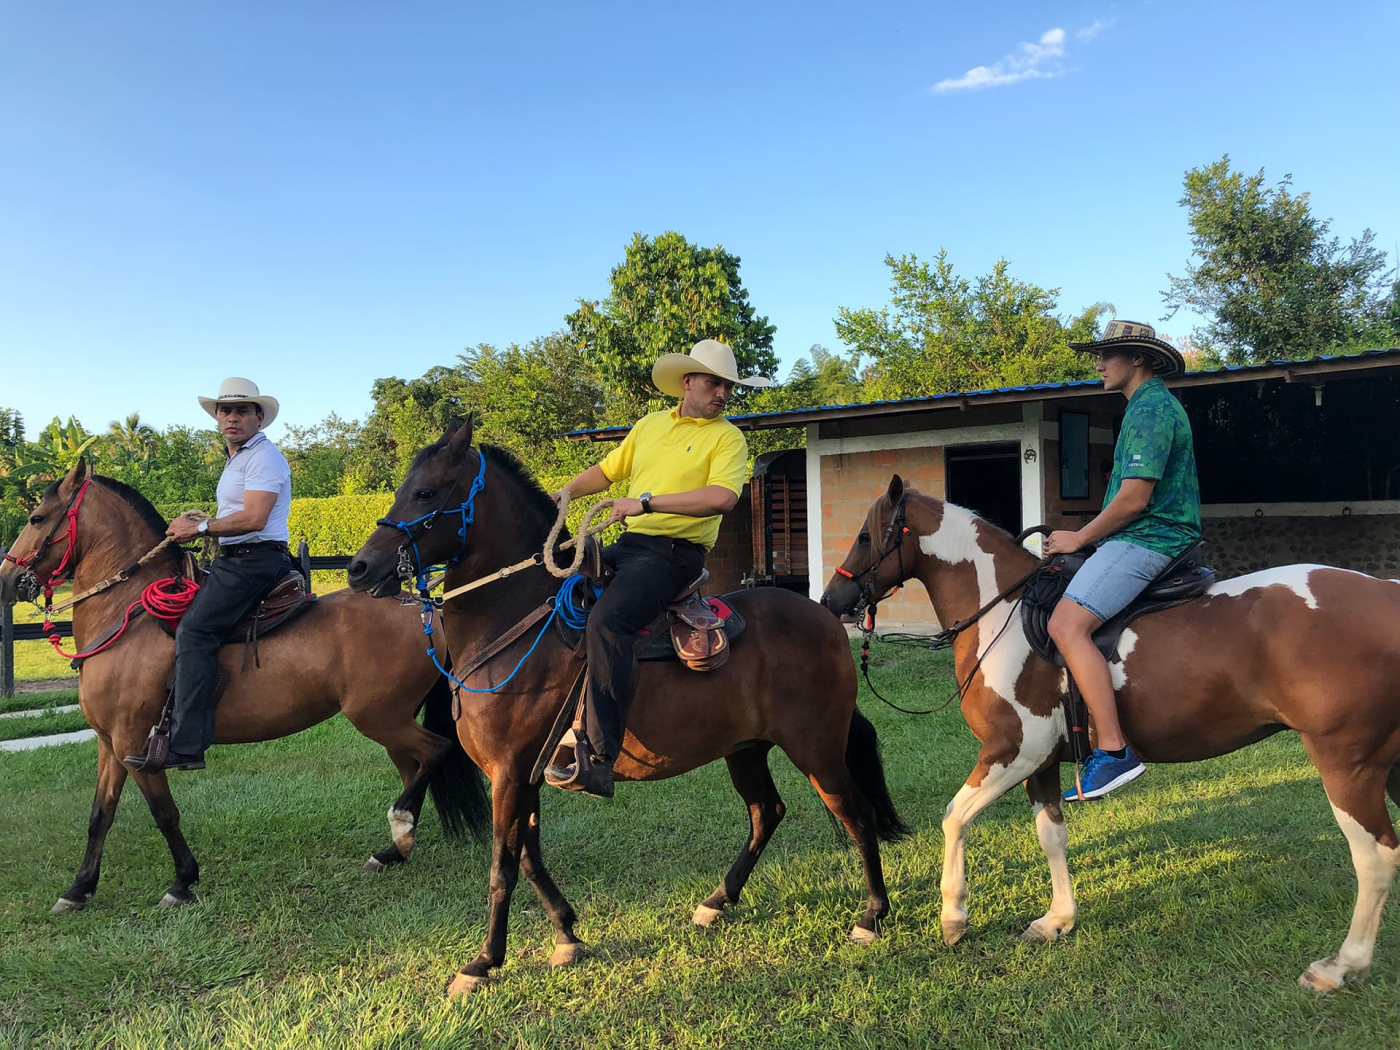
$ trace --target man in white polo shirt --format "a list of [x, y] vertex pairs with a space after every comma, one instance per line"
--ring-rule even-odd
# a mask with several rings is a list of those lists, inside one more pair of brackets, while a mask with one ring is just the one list
[[201, 406], [216, 420], [229, 456], [217, 487], [217, 517], [198, 521], [182, 515], [171, 522], [166, 537], [180, 544], [208, 535], [218, 538], [219, 554], [176, 631], [176, 668], [169, 751], [162, 764], [151, 763], [148, 752], [126, 757], [126, 763], [137, 772], [204, 768], [204, 753], [215, 737], [214, 689], [217, 677], [217, 650], [226, 633], [251, 611], [292, 567], [288, 549], [291, 482], [287, 461], [261, 430], [271, 424], [279, 411], [278, 399], [262, 394], [252, 381], [236, 377], [225, 380], [216, 398], [198, 397]]

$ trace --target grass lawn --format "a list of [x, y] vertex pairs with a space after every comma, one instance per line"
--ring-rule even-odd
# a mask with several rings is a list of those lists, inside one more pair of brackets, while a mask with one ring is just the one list
[[0, 741], [71, 732], [89, 728], [80, 711], [60, 712], [41, 710], [31, 716], [6, 719], [0, 719]]
[[[708, 934], [690, 926], [692, 908], [711, 891], [747, 834], [747, 817], [721, 763], [662, 785], [622, 785], [612, 803], [550, 792], [544, 804], [544, 850], [554, 875], [579, 911], [590, 955], [582, 965], [553, 973], [546, 965], [553, 934], [523, 877], [515, 895], [507, 966], [481, 994], [447, 1002], [440, 993], [457, 966], [476, 954], [486, 925], [486, 848], [445, 844], [429, 805], [412, 862], [374, 877], [359, 870], [365, 856], [388, 841], [384, 812], [398, 789], [385, 755], [339, 719], [283, 742], [213, 750], [208, 771], [172, 777], [191, 844], [204, 867], [197, 904], [167, 912], [155, 907], [171, 877], [168, 850], [130, 784], [108, 842], [103, 882], [87, 911], [55, 918], [47, 912], [80, 861], [93, 785], [94, 743], [0, 757], [0, 1046], [154, 1047], [781, 1046], [822, 1047], [1380, 1047], [1400, 1044], [1400, 925], [1393, 905], [1383, 920], [1373, 975], [1327, 999], [1297, 987], [1298, 973], [1339, 946], [1351, 914], [1355, 883], [1345, 844], [1300, 745], [1283, 735], [1205, 766], [1159, 768], [1109, 800], [1070, 811], [1070, 860], [1080, 907], [1079, 928], [1062, 944], [1026, 945], [1017, 936], [1049, 903], [1049, 879], [1022, 791], [993, 806], [969, 833], [970, 933], [954, 948], [938, 940], [942, 809], [969, 770], [976, 745], [955, 707], [925, 718], [894, 713], [863, 694], [861, 705], [880, 730], [894, 798], [917, 835], [883, 853], [895, 910], [878, 945], [860, 949], [845, 938], [865, 899], [854, 851], [837, 846], [814, 793], [777, 752], [771, 762], [789, 810], [733, 917]], [[940, 700], [952, 687], [946, 656], [880, 647], [874, 673], [881, 691], [907, 706]]]

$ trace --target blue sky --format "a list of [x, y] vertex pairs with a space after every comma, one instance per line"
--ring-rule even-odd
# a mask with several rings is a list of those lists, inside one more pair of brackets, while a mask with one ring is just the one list
[[74, 414], [93, 430], [134, 409], [154, 425], [204, 422], [193, 396], [213, 393], [225, 374], [246, 374], [283, 401], [283, 420], [310, 425], [330, 412], [363, 417], [375, 377], [418, 375], [475, 343], [524, 341], [557, 328], [579, 297], [599, 298], [632, 233], [669, 230], [737, 252], [754, 306], [774, 323], [784, 371], [814, 343], [838, 346], [832, 322], [839, 306], [880, 306], [888, 295], [885, 253], [931, 255], [944, 245], [962, 274], [975, 277], [1005, 255], [1017, 277], [1060, 288], [1062, 314], [1107, 299], [1123, 316], [1157, 323], [1166, 272], [1180, 272], [1190, 251], [1180, 198], [1182, 173], [1228, 152], [1239, 167], [1292, 177], [1345, 239], [1372, 227], [1388, 252], [1400, 238], [1395, 53], [1400, 8], [1393, 4], [1062, 3], [944, 4], [719, 3], [677, 4], [21, 3], [0, 1], [0, 405], [22, 410], [32, 434], [52, 416]]

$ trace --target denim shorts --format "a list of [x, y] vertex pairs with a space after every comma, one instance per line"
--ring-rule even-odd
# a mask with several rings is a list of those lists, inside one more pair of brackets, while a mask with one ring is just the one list
[[1115, 540], [1103, 543], [1078, 571], [1067, 587], [1064, 596], [1105, 621], [1124, 609], [1171, 563], [1171, 557], [1126, 541]]

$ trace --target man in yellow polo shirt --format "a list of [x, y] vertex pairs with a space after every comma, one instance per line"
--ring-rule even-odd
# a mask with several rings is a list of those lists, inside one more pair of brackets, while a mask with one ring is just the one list
[[564, 487], [571, 498], [603, 492], [615, 482], [629, 479], [628, 495], [614, 504], [610, 521], [629, 520], [626, 533], [602, 553], [616, 575], [588, 617], [585, 739], [575, 746], [589, 748], [594, 758], [581, 774], [577, 765], [547, 767], [544, 779], [553, 786], [610, 798], [613, 794], [613, 762], [620, 750], [637, 668], [636, 653], [639, 632], [654, 621], [677, 592], [700, 575], [706, 554], [716, 541], [722, 515], [735, 506], [745, 479], [748, 453], [744, 435], [722, 415], [735, 385], [768, 386], [767, 377], [739, 378], [735, 358], [728, 345], [709, 339], [697, 343], [689, 354], [666, 354], [653, 366], [652, 381], [661, 392], [680, 399], [676, 408], [649, 414], [636, 423], [621, 444], [600, 463], [585, 470]]

